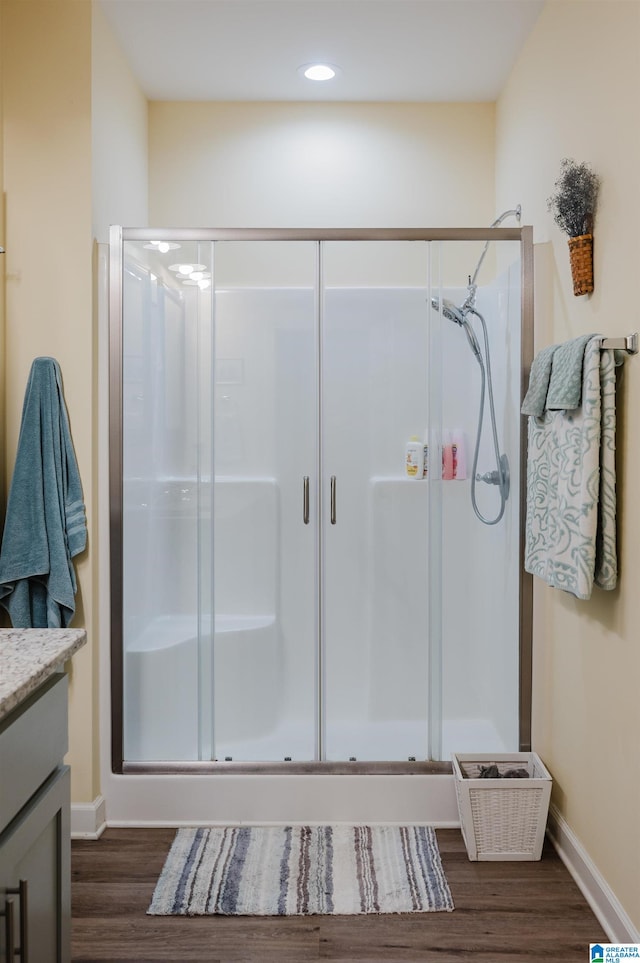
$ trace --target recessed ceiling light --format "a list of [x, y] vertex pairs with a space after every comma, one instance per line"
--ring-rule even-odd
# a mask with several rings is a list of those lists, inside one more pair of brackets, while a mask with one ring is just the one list
[[311, 64], [306, 64], [298, 69], [307, 79], [317, 81], [325, 81], [334, 78], [338, 72], [338, 68], [334, 65], [323, 63], [315, 63]]

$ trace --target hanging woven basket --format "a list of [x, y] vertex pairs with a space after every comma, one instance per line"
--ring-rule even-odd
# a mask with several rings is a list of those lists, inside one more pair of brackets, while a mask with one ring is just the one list
[[574, 295], [578, 296], [590, 293], [594, 290], [593, 271], [593, 234], [585, 234], [569, 238], [568, 242], [570, 254], [570, 258]]

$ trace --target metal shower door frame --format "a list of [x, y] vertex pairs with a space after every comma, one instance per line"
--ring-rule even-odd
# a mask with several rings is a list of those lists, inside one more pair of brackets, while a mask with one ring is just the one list
[[[279, 229], [188, 229], [130, 228], [111, 226], [109, 245], [109, 475], [111, 707], [111, 768], [114, 773], [288, 773], [405, 773], [450, 771], [450, 764], [442, 762], [364, 762], [252, 763], [203, 761], [167, 763], [133, 763], [124, 761], [123, 688], [123, 496], [122, 488], [123, 450], [122, 399], [123, 245], [125, 241], [184, 241], [205, 242], [228, 241], [516, 241], [520, 242], [521, 280], [521, 371], [520, 399], [524, 399], [533, 355], [533, 230], [531, 226], [483, 228]], [[526, 488], [526, 418], [521, 415], [520, 433], [519, 604], [519, 746], [521, 751], [531, 750], [532, 663], [533, 577], [524, 571]], [[319, 699], [322, 694], [323, 676], [322, 653], [319, 645], [318, 664]], [[322, 245], [318, 244], [318, 279], [322, 274]], [[320, 284], [318, 310], [322, 309]], [[318, 749], [322, 748], [322, 735], [318, 739]]]

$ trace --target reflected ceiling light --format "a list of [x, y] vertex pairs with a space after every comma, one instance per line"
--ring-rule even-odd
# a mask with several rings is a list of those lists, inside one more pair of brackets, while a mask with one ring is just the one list
[[144, 248], [158, 251], [161, 253], [166, 253], [172, 250], [179, 249], [181, 245], [172, 242], [160, 241], [152, 241], [144, 245]]
[[315, 81], [325, 81], [334, 78], [338, 72], [338, 68], [334, 65], [323, 63], [315, 63], [311, 64], [305, 64], [298, 69], [307, 79]]
[[193, 271], [206, 271], [207, 266], [203, 264], [184, 263], [176, 263], [169, 266], [169, 270], [177, 272], [186, 276], [190, 276]]
[[201, 289], [207, 288], [211, 285], [211, 281], [207, 279], [194, 280], [191, 278], [183, 281], [182, 283], [187, 286], [197, 286]]

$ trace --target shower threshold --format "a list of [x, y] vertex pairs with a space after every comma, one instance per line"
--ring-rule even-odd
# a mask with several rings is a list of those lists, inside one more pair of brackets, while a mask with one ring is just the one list
[[123, 775], [160, 775], [164, 774], [205, 775], [219, 774], [246, 775], [375, 775], [448, 775], [452, 773], [452, 764], [447, 761], [281, 761], [274, 762], [225, 761], [167, 761], [123, 762]]

